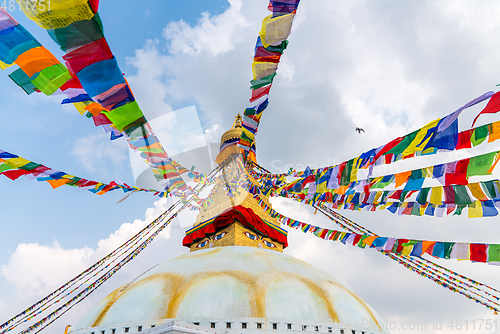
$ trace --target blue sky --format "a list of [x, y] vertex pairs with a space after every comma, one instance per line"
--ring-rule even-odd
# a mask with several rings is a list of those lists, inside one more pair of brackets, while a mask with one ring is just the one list
[[[276, 173], [283, 169], [336, 164], [407, 133], [451, 112], [500, 83], [498, 68], [499, 50], [494, 41], [500, 32], [499, 9], [495, 1], [486, 1], [479, 6], [463, 1], [358, 1], [303, 0], [298, 10], [288, 49], [283, 57], [259, 131], [257, 145], [259, 163]], [[107, 0], [101, 3], [99, 12], [103, 20], [105, 35], [145, 114], [153, 116], [196, 105], [207, 142], [218, 142], [222, 132], [232, 124], [235, 115], [249, 105], [252, 51], [263, 18], [268, 14], [266, 0], [157, 1], [147, 0], [139, 2]], [[0, 244], [0, 318], [4, 319], [36, 300], [88, 266], [116, 242], [122, 241], [168, 205], [147, 194], [135, 194], [119, 205], [115, 204], [124, 194], [116, 192], [97, 197], [88, 191], [66, 187], [52, 190], [48, 184], [21, 178], [14, 182], [0, 176], [2, 240]], [[77, 176], [104, 182], [117, 180], [134, 183], [125, 140], [110, 141], [105, 133], [73, 108], [60, 106], [61, 97], [28, 96], [10, 80], [8, 69], [0, 72], [0, 148], [28, 159]], [[366, 300], [385, 320], [400, 322], [488, 318], [491, 312], [412, 273], [374, 252], [321, 241], [292, 231], [287, 252], [330, 273]], [[385, 212], [340, 212], [382, 235], [420, 239], [500, 243], [497, 219], [401, 217]], [[188, 250], [180, 246], [183, 230], [173, 229], [119, 274], [68, 315], [67, 321], [76, 324], [93, 305], [121, 284], [130, 280], [152, 265], [172, 258]], [[500, 267], [449, 261], [442, 264], [499, 288]], [[336, 228], [303, 205], [277, 200], [274, 206], [283, 214], [321, 226]], [[59, 58], [62, 54], [45, 32], [17, 11], [12, 15]], [[460, 120], [462, 129], [466, 129], [481, 106], [465, 111]], [[497, 120], [499, 115], [481, 117], [478, 125]], [[456, 160], [457, 155], [444, 155], [435, 159]], [[413, 302], [401, 308], [401, 295]], [[355, 126], [364, 127], [366, 134], [356, 134]], [[44, 259], [39, 259], [36, 254], [50, 254]], [[180, 118], [173, 126], [182, 126]], [[394, 167], [402, 172], [403, 164]]]

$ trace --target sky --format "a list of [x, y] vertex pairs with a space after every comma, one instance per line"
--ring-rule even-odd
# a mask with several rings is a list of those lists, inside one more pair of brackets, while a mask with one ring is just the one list
[[[497, 64], [500, 54], [495, 38], [500, 34], [499, 7], [496, 1], [423, 0], [418, 2], [403, 0], [362, 1], [302, 0], [270, 96], [270, 104], [262, 118], [257, 137], [257, 157], [259, 164], [273, 172], [335, 165], [410, 132], [457, 109], [469, 101], [490, 90], [497, 91], [500, 78]], [[168, 129], [183, 127], [182, 118], [172, 112], [195, 106], [206, 143], [218, 143], [222, 133], [232, 125], [235, 116], [249, 106], [252, 55], [256, 38], [263, 18], [268, 15], [266, 0], [196, 1], [148, 0], [139, 2], [107, 0], [101, 2], [99, 10], [108, 42], [129, 82], [137, 100], [148, 119], [164, 116], [172, 121], [164, 126]], [[100, 197], [84, 190], [64, 186], [53, 191], [48, 184], [21, 178], [15, 182], [0, 176], [0, 200], [2, 235], [0, 246], [0, 319], [6, 320], [52, 291], [125, 241], [167, 208], [169, 203], [145, 193], [135, 194], [120, 204], [114, 204], [124, 195], [115, 191]], [[484, 307], [411, 272], [375, 251], [328, 242], [290, 230], [287, 253], [328, 272], [370, 304], [391, 327], [393, 333], [409, 333], [400, 329], [403, 325], [426, 323], [427, 330], [415, 330], [411, 333], [451, 333], [466, 332], [447, 325], [460, 321], [498, 318]], [[0, 149], [73, 175], [104, 182], [120, 180], [131, 184], [135, 181], [125, 140], [110, 141], [107, 135], [72, 107], [60, 106], [61, 96], [27, 95], [8, 78], [9, 69], [0, 72], [0, 111], [3, 117], [0, 127]], [[403, 238], [465, 242], [500, 243], [498, 218], [469, 219], [465, 216], [438, 218], [393, 215], [389, 212], [358, 212], [339, 212], [380, 235]], [[61, 334], [66, 323], [76, 325], [92, 307], [108, 294], [152, 266], [188, 252], [181, 244], [186, 224], [195, 220], [187, 213], [141, 254], [98, 290], [45, 332]], [[500, 288], [500, 267], [448, 260], [440, 264], [496, 288]], [[272, 199], [273, 207], [284, 215], [316, 225], [336, 229], [335, 225], [306, 206], [283, 199]], [[43, 30], [17, 10], [11, 14], [45, 46], [61, 59], [62, 53]], [[412, 159], [421, 167], [462, 158], [471, 151]], [[467, 110], [460, 117], [460, 129], [467, 129], [484, 104]], [[380, 175], [410, 168], [406, 161], [377, 171]], [[477, 126], [498, 120], [498, 115], [480, 116]], [[500, 149], [493, 144], [483, 145], [484, 152]], [[186, 138], [171, 138], [170, 147]], [[473, 333], [500, 332], [481, 329]], [[367, 132], [358, 134], [355, 127], [361, 127]]]

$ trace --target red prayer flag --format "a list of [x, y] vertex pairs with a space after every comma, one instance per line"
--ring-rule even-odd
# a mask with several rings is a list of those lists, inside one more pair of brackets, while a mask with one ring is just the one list
[[464, 159], [457, 162], [455, 170], [455, 173], [446, 173], [445, 176], [445, 184], [448, 185], [467, 185], [468, 183], [467, 174], [467, 170], [470, 160], [470, 158], [466, 158], [468, 159]]
[[484, 244], [479, 244], [471, 243], [470, 246], [470, 259], [471, 261], [480, 262], [486, 262], [487, 258], [487, 254], [486, 249], [487, 251], [487, 246]]
[[93, 117], [93, 118], [95, 125], [96, 126], [108, 124], [113, 124], [108, 118], [107, 116], [101, 113], [99, 114]]
[[444, 203], [447, 204], [455, 204], [455, 192], [453, 186], [444, 186], [443, 189], [444, 190], [445, 198]]
[[112, 59], [113, 55], [109, 47], [105, 38], [102, 38], [98, 40], [82, 46], [70, 52], [63, 56], [63, 58], [66, 62], [68, 69], [71, 73], [78, 73], [84, 68], [95, 63], [100, 61]]
[[5, 176], [12, 180], [15, 180], [24, 175], [32, 173], [29, 171], [17, 169], [18, 170], [11, 170], [5, 171], [1, 173], [0, 174]]
[[252, 96], [250, 100], [250, 102], [253, 102], [257, 100], [265, 95], [268, 95], [272, 84], [253, 90], [252, 91]]
[[500, 92], [496, 92], [490, 99], [488, 103], [484, 109], [476, 116], [472, 124], [472, 128], [473, 127], [476, 121], [481, 114], [492, 113], [497, 113], [500, 109]]
[[393, 194], [388, 198], [393, 199], [399, 200], [401, 196], [403, 190], [398, 190], [393, 193], [395, 194]]
[[396, 253], [399, 254], [401, 254], [403, 250], [403, 244], [408, 243], [409, 239], [398, 239], [397, 242], [398, 240], [398, 245], [396, 249]]
[[356, 236], [354, 238], [353, 242], [353, 246], [357, 245], [359, 242], [362, 236], [361, 234], [356, 234]]
[[463, 131], [458, 134], [458, 141], [456, 146], [456, 150], [458, 150], [466, 148], [471, 148], [471, 137], [473, 133], [474, 129], [468, 129], [470, 130]]

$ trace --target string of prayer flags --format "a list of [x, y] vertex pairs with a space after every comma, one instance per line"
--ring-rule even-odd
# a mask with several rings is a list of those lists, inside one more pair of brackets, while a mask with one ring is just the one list
[[[498, 301], [500, 301], [499, 293], [500, 291], [480, 282], [471, 279], [460, 274], [438, 265], [424, 258], [400, 255], [375, 248], [374, 249], [403, 265], [408, 269], [419, 274], [452, 291], [460, 294], [496, 312], [500, 309], [500, 305]], [[317, 209], [331, 220], [343, 228], [352, 233], [366, 234], [373, 238], [378, 236], [377, 235], [336, 212], [320, 204]]]
[[265, 212], [285, 225], [292, 228], [300, 230], [305, 233], [311, 233], [320, 238], [327, 240], [338, 241], [342, 243], [363, 248], [367, 246], [404, 256], [412, 256], [421, 257], [426, 253], [434, 257], [444, 259], [469, 260], [475, 262], [479, 262], [500, 265], [500, 244], [461, 243], [453, 242], [445, 242], [394, 238], [388, 237], [372, 236], [365, 234], [353, 233], [323, 228], [287, 217], [279, 213], [267, 205], [263, 200], [256, 196], [256, 198]]
[[[488, 92], [469, 102], [459, 109], [443, 118], [436, 120], [417, 130], [403, 137], [399, 137], [384, 145], [365, 152], [358, 157], [329, 168], [337, 168], [336, 171], [339, 186], [344, 186], [357, 178], [357, 170], [369, 168], [369, 177], [372, 173], [373, 166], [393, 163], [400, 160], [417, 156], [435, 154], [441, 151], [450, 151], [464, 149], [474, 147], [486, 142], [490, 143], [500, 139], [500, 121], [495, 122], [471, 129], [460, 132], [458, 132], [458, 117], [463, 110], [491, 98], [495, 94], [492, 92]], [[277, 178], [284, 176], [301, 177], [305, 177], [306, 171], [292, 172], [273, 175]], [[323, 172], [325, 168], [310, 170], [310, 173], [315, 174]]]
[[[261, 178], [261, 184], [268, 194], [272, 192], [277, 196], [286, 197], [293, 194], [300, 199], [310, 199], [334, 202], [341, 198], [340, 202], [357, 204], [361, 202], [371, 204], [377, 195], [374, 189], [381, 189], [393, 185], [396, 189], [388, 192], [388, 199], [396, 199], [402, 202], [412, 194], [423, 190], [424, 180], [432, 178], [437, 180], [445, 187], [459, 185], [468, 185], [470, 177], [490, 175], [500, 159], [500, 150], [452, 162], [379, 177], [361, 180], [357, 180], [350, 169], [355, 165], [354, 160], [335, 166], [315, 170], [314, 175], [309, 168], [302, 173], [300, 178], [288, 183], [281, 183], [278, 187], [276, 182], [267, 182], [267, 178]], [[361, 195], [365, 196], [360, 200], [359, 199]], [[480, 195], [477, 199], [483, 199]], [[401, 187], [404, 189], [396, 190]]]
[[[71, 0], [60, 3], [49, 11], [44, 11], [40, 9], [33, 10], [26, 3], [21, 6], [24, 13], [43, 28], [48, 30], [49, 35], [66, 53], [63, 57], [69, 70], [71, 85], [64, 87], [63, 92], [68, 93], [68, 97], [62, 103], [74, 103], [83, 114], [86, 110], [87, 116], [94, 118], [95, 123], [103, 126], [106, 131], [111, 133], [111, 140], [127, 135], [129, 141], [144, 136], [148, 138], [143, 146], [131, 145], [132, 149], [141, 151], [141, 155], [153, 169], [156, 179], [168, 179], [167, 185], [176, 196], [186, 196], [193, 192], [180, 175], [188, 172], [189, 177], [205, 180], [200, 174], [194, 171], [190, 172], [179, 164], [171, 160], [157, 139], [142, 112], [104, 36], [102, 23], [97, 11], [98, 1]], [[175, 170], [174, 175], [168, 178], [158, 165]], [[148, 145], [153, 144], [157, 146], [153, 148]]]
[[255, 138], [263, 111], [268, 107], [268, 97], [282, 55], [288, 44], [287, 38], [290, 34], [294, 17], [300, 0], [270, 0], [268, 8], [273, 14], [265, 18], [262, 23], [262, 28], [257, 39], [252, 66], [253, 78], [250, 83], [252, 92], [251, 94], [250, 103], [260, 100], [254, 107], [245, 109], [243, 121], [243, 131], [238, 146], [244, 153], [247, 160], [256, 162], [256, 157]]
[[148, 192], [160, 197], [166, 197], [169, 191], [160, 191], [143, 189], [134, 186], [130, 186], [124, 183], [120, 184], [114, 181], [107, 184], [101, 182], [93, 181], [67, 174], [63, 172], [49, 168], [41, 164], [30, 161], [11, 153], [0, 150], [0, 174], [14, 181], [20, 177], [25, 176], [33, 180], [49, 183], [53, 189], [57, 188], [64, 185], [86, 189], [95, 194], [102, 195], [108, 192], [119, 189], [126, 193], [132, 191]]

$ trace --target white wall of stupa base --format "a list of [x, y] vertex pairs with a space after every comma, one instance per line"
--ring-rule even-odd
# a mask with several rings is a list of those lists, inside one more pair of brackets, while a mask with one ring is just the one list
[[170, 333], [168, 334], [185, 333], [233, 334], [237, 333], [244, 334], [258, 334], [269, 333], [281, 334], [297, 332], [307, 332], [332, 334], [372, 334], [385, 333], [382, 331], [375, 331], [367, 326], [366, 322], [362, 320], [356, 325], [346, 325], [330, 322], [313, 322], [309, 321], [257, 318], [220, 319], [202, 318], [195, 318], [191, 319], [167, 319], [144, 321], [127, 322], [104, 326], [85, 328], [70, 332], [72, 334], [123, 334], [128, 333], [157, 334]]

